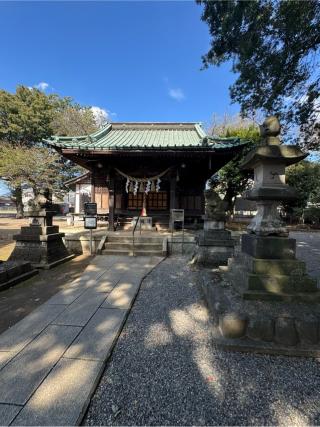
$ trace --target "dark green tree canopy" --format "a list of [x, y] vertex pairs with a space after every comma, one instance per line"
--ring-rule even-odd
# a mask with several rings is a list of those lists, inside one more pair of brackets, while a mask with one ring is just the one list
[[98, 129], [92, 110], [88, 107], [81, 106], [68, 97], [61, 97], [56, 94], [47, 95], [38, 89], [18, 86], [15, 94], [0, 89], [0, 178], [5, 179], [15, 196], [19, 216], [23, 216], [23, 209], [21, 187], [24, 183], [33, 187], [35, 193], [44, 186], [59, 194], [66, 190], [64, 182], [68, 179], [80, 173], [81, 168], [44, 146], [42, 140], [55, 134], [70, 135], [81, 135], [93, 132]]
[[232, 61], [232, 69], [239, 76], [230, 90], [232, 100], [240, 103], [244, 115], [259, 109], [266, 114], [277, 114], [288, 127], [298, 126], [300, 142], [308, 148], [315, 149], [320, 148], [320, 126], [319, 122], [320, 106], [320, 75], [319, 66], [320, 34], [320, 2], [316, 0], [301, 1], [297, 0], [254, 0], [250, 1], [230, 0], [196, 0], [204, 6], [202, 20], [208, 24], [211, 37], [211, 48], [203, 58], [204, 66], [219, 65], [227, 61]]

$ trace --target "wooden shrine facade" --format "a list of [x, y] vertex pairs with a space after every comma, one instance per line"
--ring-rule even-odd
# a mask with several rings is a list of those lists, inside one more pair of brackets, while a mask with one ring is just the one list
[[109, 228], [113, 229], [116, 216], [133, 217], [140, 213], [143, 206], [146, 208], [148, 216], [169, 218], [170, 208], [183, 208], [187, 217], [201, 217], [204, 212], [203, 191], [207, 180], [238, 153], [247, 142], [234, 138], [214, 138], [207, 136], [201, 126], [195, 123], [111, 123], [93, 134], [79, 137], [55, 137], [45, 141], [64, 156], [90, 171], [82, 177], [90, 187], [89, 198], [98, 203], [98, 212], [109, 215]]

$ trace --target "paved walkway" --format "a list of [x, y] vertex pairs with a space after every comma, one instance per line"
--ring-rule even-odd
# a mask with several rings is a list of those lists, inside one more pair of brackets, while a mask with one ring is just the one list
[[134, 258], [114, 256], [97, 256], [87, 268], [82, 276], [0, 336], [0, 425], [74, 425], [80, 422], [92, 394], [103, 371], [107, 359], [120, 332], [143, 279], [162, 259], [158, 257], [144, 257]]
[[[137, 298], [115, 347], [99, 385], [93, 397], [83, 424], [88, 425], [296, 425], [320, 425], [320, 377], [319, 360], [308, 358], [282, 357], [226, 352], [212, 345], [210, 317], [197, 286], [198, 279], [212, 281], [211, 273], [205, 270], [199, 272], [191, 270], [184, 258], [170, 257], [160, 264], [143, 282]], [[294, 233], [298, 241], [298, 256], [307, 260], [309, 273], [320, 276], [319, 252], [320, 244], [320, 233]]]

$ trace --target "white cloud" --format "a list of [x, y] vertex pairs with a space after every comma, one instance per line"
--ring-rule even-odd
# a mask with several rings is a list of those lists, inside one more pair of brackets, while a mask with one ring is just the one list
[[110, 113], [110, 112], [97, 106], [92, 106], [91, 109], [92, 112], [96, 123], [98, 127], [101, 127], [108, 122], [110, 122], [110, 115], [114, 115], [114, 113]]
[[33, 86], [36, 88], [42, 91], [46, 91], [46, 89], [48, 89], [50, 85], [48, 83], [44, 82], [41, 82]]
[[182, 89], [178, 88], [170, 88], [168, 93], [170, 97], [179, 102], [185, 99], [185, 95]]

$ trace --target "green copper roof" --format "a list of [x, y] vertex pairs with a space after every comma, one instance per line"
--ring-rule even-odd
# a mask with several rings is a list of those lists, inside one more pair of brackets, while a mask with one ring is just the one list
[[239, 138], [215, 138], [207, 136], [203, 129], [199, 123], [124, 123], [110, 123], [98, 131], [90, 135], [73, 137], [63, 137], [55, 136], [48, 140], [43, 140], [48, 144], [58, 149], [71, 149], [85, 151], [113, 151], [120, 150], [124, 151], [129, 150], [160, 150], [164, 149], [175, 150], [186, 150], [190, 149], [195, 150], [226, 149], [245, 144], [247, 141], [240, 140]]

